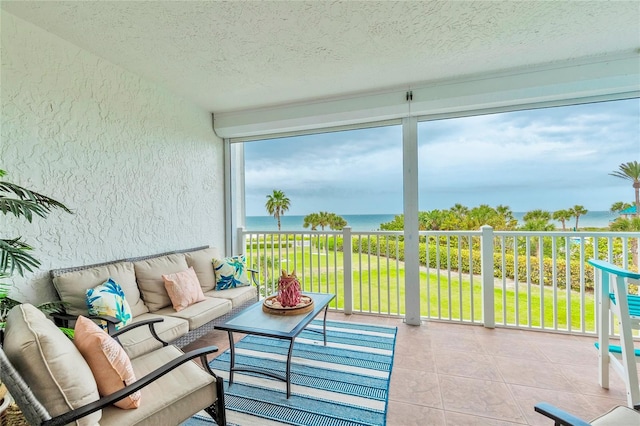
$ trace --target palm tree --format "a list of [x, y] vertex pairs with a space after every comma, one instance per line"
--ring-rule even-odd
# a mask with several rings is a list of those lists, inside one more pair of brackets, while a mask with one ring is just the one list
[[552, 217], [550, 212], [538, 209], [527, 212], [523, 217], [525, 223], [522, 228], [523, 230], [538, 231], [544, 231], [553, 230], [553, 225], [548, 223]]
[[502, 205], [498, 205], [495, 209], [498, 215], [503, 219], [504, 223], [504, 230], [514, 230], [517, 225], [517, 219], [513, 216], [513, 212], [511, 210], [509, 206]]
[[610, 208], [611, 213], [619, 213], [619, 212], [628, 208], [631, 207], [631, 204], [620, 201], [613, 203]]
[[277, 190], [274, 189], [272, 194], [267, 196], [267, 201], [265, 207], [268, 213], [276, 218], [278, 226], [278, 230], [281, 230], [281, 222], [280, 218], [282, 214], [289, 209], [290, 205], [290, 200], [286, 196], [283, 191]]
[[640, 163], [637, 161], [633, 161], [631, 162], [623, 163], [619, 165], [619, 170], [613, 172], [609, 174], [612, 176], [631, 181], [635, 192], [635, 203], [636, 211], [635, 215], [640, 217]]
[[330, 219], [329, 225], [331, 230], [342, 230], [348, 224], [346, 220], [342, 217], [336, 214], [332, 213]]
[[565, 222], [569, 220], [573, 215], [571, 211], [567, 210], [558, 210], [553, 213], [553, 219], [561, 222], [562, 226], [562, 230], [565, 231], [566, 227]]
[[579, 205], [575, 205], [573, 208], [569, 209], [569, 211], [573, 217], [574, 215], [576, 219], [575, 226], [575, 231], [579, 230], [578, 229], [579, 217], [588, 213], [588, 210], [583, 207], [584, 206]]
[[323, 231], [327, 225], [328, 227], [331, 222], [332, 217], [333, 213], [325, 212], [327, 211], [320, 211], [318, 214], [318, 225], [322, 227], [321, 228]]
[[446, 216], [446, 212], [438, 209], [434, 209], [434, 210], [422, 212], [419, 212], [419, 230], [442, 230]]
[[[524, 231], [553, 231], [556, 227], [549, 222], [551, 219], [551, 213], [540, 209], [536, 209], [528, 212], [523, 216], [524, 224], [519, 228]], [[531, 245], [532, 252], [537, 253], [538, 258], [542, 257], [543, 251], [543, 246], [539, 242], [543, 239], [533, 237], [535, 238], [526, 239], [526, 243]]]
[[[610, 231], [633, 232], [640, 232], [640, 216], [635, 216], [630, 218], [626, 218], [620, 217], [610, 224]], [[632, 254], [632, 263], [636, 271], [638, 271], [638, 238], [630, 238], [630, 250]]]
[[312, 213], [304, 217], [303, 227], [306, 228], [311, 227], [311, 230], [317, 230], [317, 226], [318, 226], [320, 221], [318, 213]]

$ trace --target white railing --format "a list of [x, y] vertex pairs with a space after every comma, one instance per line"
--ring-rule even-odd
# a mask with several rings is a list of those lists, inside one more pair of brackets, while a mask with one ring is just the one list
[[403, 233], [394, 231], [354, 232], [348, 227], [341, 231], [252, 231], [238, 230], [238, 241], [245, 241], [244, 251], [250, 264], [259, 268], [266, 295], [276, 292], [280, 270], [295, 270], [304, 291], [324, 292], [337, 294], [329, 308], [341, 311], [400, 317], [404, 316], [405, 298], [420, 297], [421, 316], [426, 319], [482, 324], [487, 327], [500, 326], [595, 335], [594, 269], [585, 262], [590, 258], [606, 260], [626, 268], [633, 268], [637, 263], [638, 233], [586, 232], [542, 232], [494, 231], [487, 225], [478, 231], [420, 231], [420, 294], [405, 294]]

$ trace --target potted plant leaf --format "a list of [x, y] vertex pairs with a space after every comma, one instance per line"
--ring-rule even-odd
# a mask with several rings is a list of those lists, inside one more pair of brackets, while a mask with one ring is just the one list
[[[4, 322], [8, 311], [20, 302], [9, 297], [11, 286], [6, 280], [16, 273], [23, 277], [26, 272], [31, 272], [41, 264], [30, 252], [32, 248], [20, 236], [8, 238], [1, 237], [0, 242], [0, 330], [4, 328]], [[0, 169], [0, 212], [6, 215], [11, 214], [19, 218], [25, 218], [29, 223], [33, 221], [34, 215], [45, 219], [53, 209], [59, 209], [72, 214], [71, 210], [61, 203], [49, 197], [4, 180], [6, 172]], [[44, 313], [59, 312], [62, 308], [62, 304], [59, 300], [42, 304], [38, 306]]]

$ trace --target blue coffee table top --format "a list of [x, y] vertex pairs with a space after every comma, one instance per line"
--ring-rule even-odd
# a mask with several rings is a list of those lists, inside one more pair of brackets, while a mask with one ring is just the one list
[[313, 293], [309, 293], [305, 292], [304, 295], [309, 296], [314, 300], [314, 306], [313, 310], [307, 313], [298, 315], [280, 315], [265, 313], [262, 309], [263, 301], [257, 302], [239, 313], [220, 325], [214, 327], [221, 330], [266, 336], [287, 339], [293, 339], [335, 298], [335, 294]]

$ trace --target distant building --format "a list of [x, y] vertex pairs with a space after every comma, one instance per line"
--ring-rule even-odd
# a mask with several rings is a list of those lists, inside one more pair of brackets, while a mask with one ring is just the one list
[[620, 211], [619, 213], [621, 217], [626, 218], [630, 218], [636, 214], [636, 206], [634, 205], [630, 207]]

